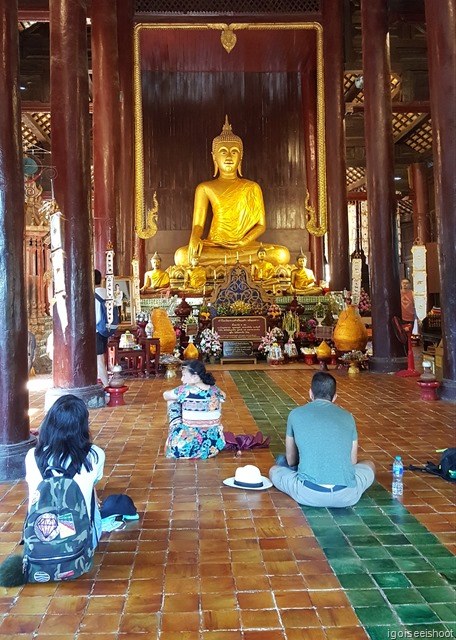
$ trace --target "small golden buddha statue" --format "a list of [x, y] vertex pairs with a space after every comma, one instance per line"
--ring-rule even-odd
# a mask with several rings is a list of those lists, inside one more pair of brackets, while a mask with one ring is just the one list
[[274, 265], [266, 260], [266, 251], [262, 245], [261, 245], [257, 252], [257, 256], [258, 258], [257, 262], [252, 264], [252, 276], [253, 280], [258, 281], [263, 281], [268, 280], [274, 277], [274, 272], [275, 270]]
[[[243, 178], [241, 168], [243, 153], [243, 144], [241, 138], [234, 134], [227, 116], [221, 134], [214, 139], [212, 145], [212, 156], [214, 164], [214, 180], [200, 183], [196, 188], [194, 203], [192, 230], [189, 244], [178, 249], [175, 254], [175, 265], [189, 265], [194, 255], [199, 255], [201, 266], [216, 266], [227, 260], [231, 263], [237, 261], [244, 263], [256, 261], [259, 244], [256, 239], [263, 234], [266, 228], [266, 222], [262, 190], [257, 183]], [[265, 245], [271, 264], [289, 264], [289, 252], [286, 247], [275, 245]], [[207, 238], [203, 240], [202, 236], [210, 204], [212, 211], [212, 218]]]
[[170, 281], [168, 273], [160, 268], [161, 266], [161, 259], [158, 253], [155, 252], [151, 259], [152, 270], [145, 272], [144, 284], [140, 291], [145, 293], [169, 287], [170, 285]]
[[184, 289], [203, 290], [204, 286], [206, 285], [207, 277], [206, 271], [203, 267], [199, 265], [199, 257], [195, 255], [191, 259], [191, 266], [187, 269], [184, 280]]
[[292, 271], [291, 276], [291, 282], [290, 293], [302, 295], [322, 295], [323, 291], [321, 287], [317, 286], [314, 274], [311, 269], [306, 268], [307, 258], [301, 249], [301, 253], [297, 256], [297, 268]]

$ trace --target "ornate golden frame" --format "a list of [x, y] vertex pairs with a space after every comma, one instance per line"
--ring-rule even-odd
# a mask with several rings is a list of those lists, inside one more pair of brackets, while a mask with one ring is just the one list
[[194, 24], [165, 23], [161, 24], [136, 24], [134, 31], [134, 105], [135, 127], [135, 218], [136, 232], [139, 237], [146, 238], [151, 237], [156, 232], [148, 224], [151, 214], [145, 212], [144, 197], [144, 161], [142, 109], [140, 53], [140, 45], [139, 32], [143, 29], [176, 30], [221, 30], [223, 43], [223, 35], [238, 30], [316, 30], [317, 86], [317, 103], [316, 107], [317, 133], [317, 153], [318, 217], [315, 209], [306, 206], [308, 217], [306, 228], [309, 233], [316, 236], [323, 236], [327, 230], [326, 166], [324, 94], [323, 28], [321, 24], [313, 22], [305, 23], [238, 23], [229, 25], [218, 23]]

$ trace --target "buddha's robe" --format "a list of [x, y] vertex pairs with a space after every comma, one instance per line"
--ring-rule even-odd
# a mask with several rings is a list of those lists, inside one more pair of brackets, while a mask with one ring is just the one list
[[166, 288], [170, 286], [170, 281], [169, 276], [167, 272], [159, 269], [155, 269], [157, 270], [152, 270], [145, 273], [144, 285], [141, 290], [143, 291], [159, 289]]

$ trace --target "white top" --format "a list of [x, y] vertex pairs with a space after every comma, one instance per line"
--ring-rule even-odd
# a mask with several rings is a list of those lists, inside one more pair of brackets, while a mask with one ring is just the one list
[[[83, 465], [80, 473], [75, 475], [74, 479], [82, 491], [87, 507], [89, 515], [91, 512], [91, 504], [93, 488], [96, 483], [102, 478], [105, 459], [105, 454], [103, 450], [96, 445], [92, 445], [92, 449], [98, 454], [98, 461], [96, 461], [94, 456], [89, 451], [89, 455], [92, 459], [92, 469], [89, 473]], [[34, 498], [38, 485], [43, 479], [36, 462], [35, 453], [35, 448], [28, 450], [25, 458], [26, 480], [28, 484], [29, 493], [28, 502], [28, 510], [34, 502]]]

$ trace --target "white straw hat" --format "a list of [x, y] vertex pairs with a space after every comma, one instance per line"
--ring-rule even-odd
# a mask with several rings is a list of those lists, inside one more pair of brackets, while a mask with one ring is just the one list
[[273, 486], [271, 481], [266, 477], [262, 476], [259, 468], [253, 465], [245, 465], [247, 466], [237, 468], [234, 477], [227, 478], [222, 482], [226, 485], [231, 487], [252, 490], [258, 490], [256, 491], [267, 489]]

